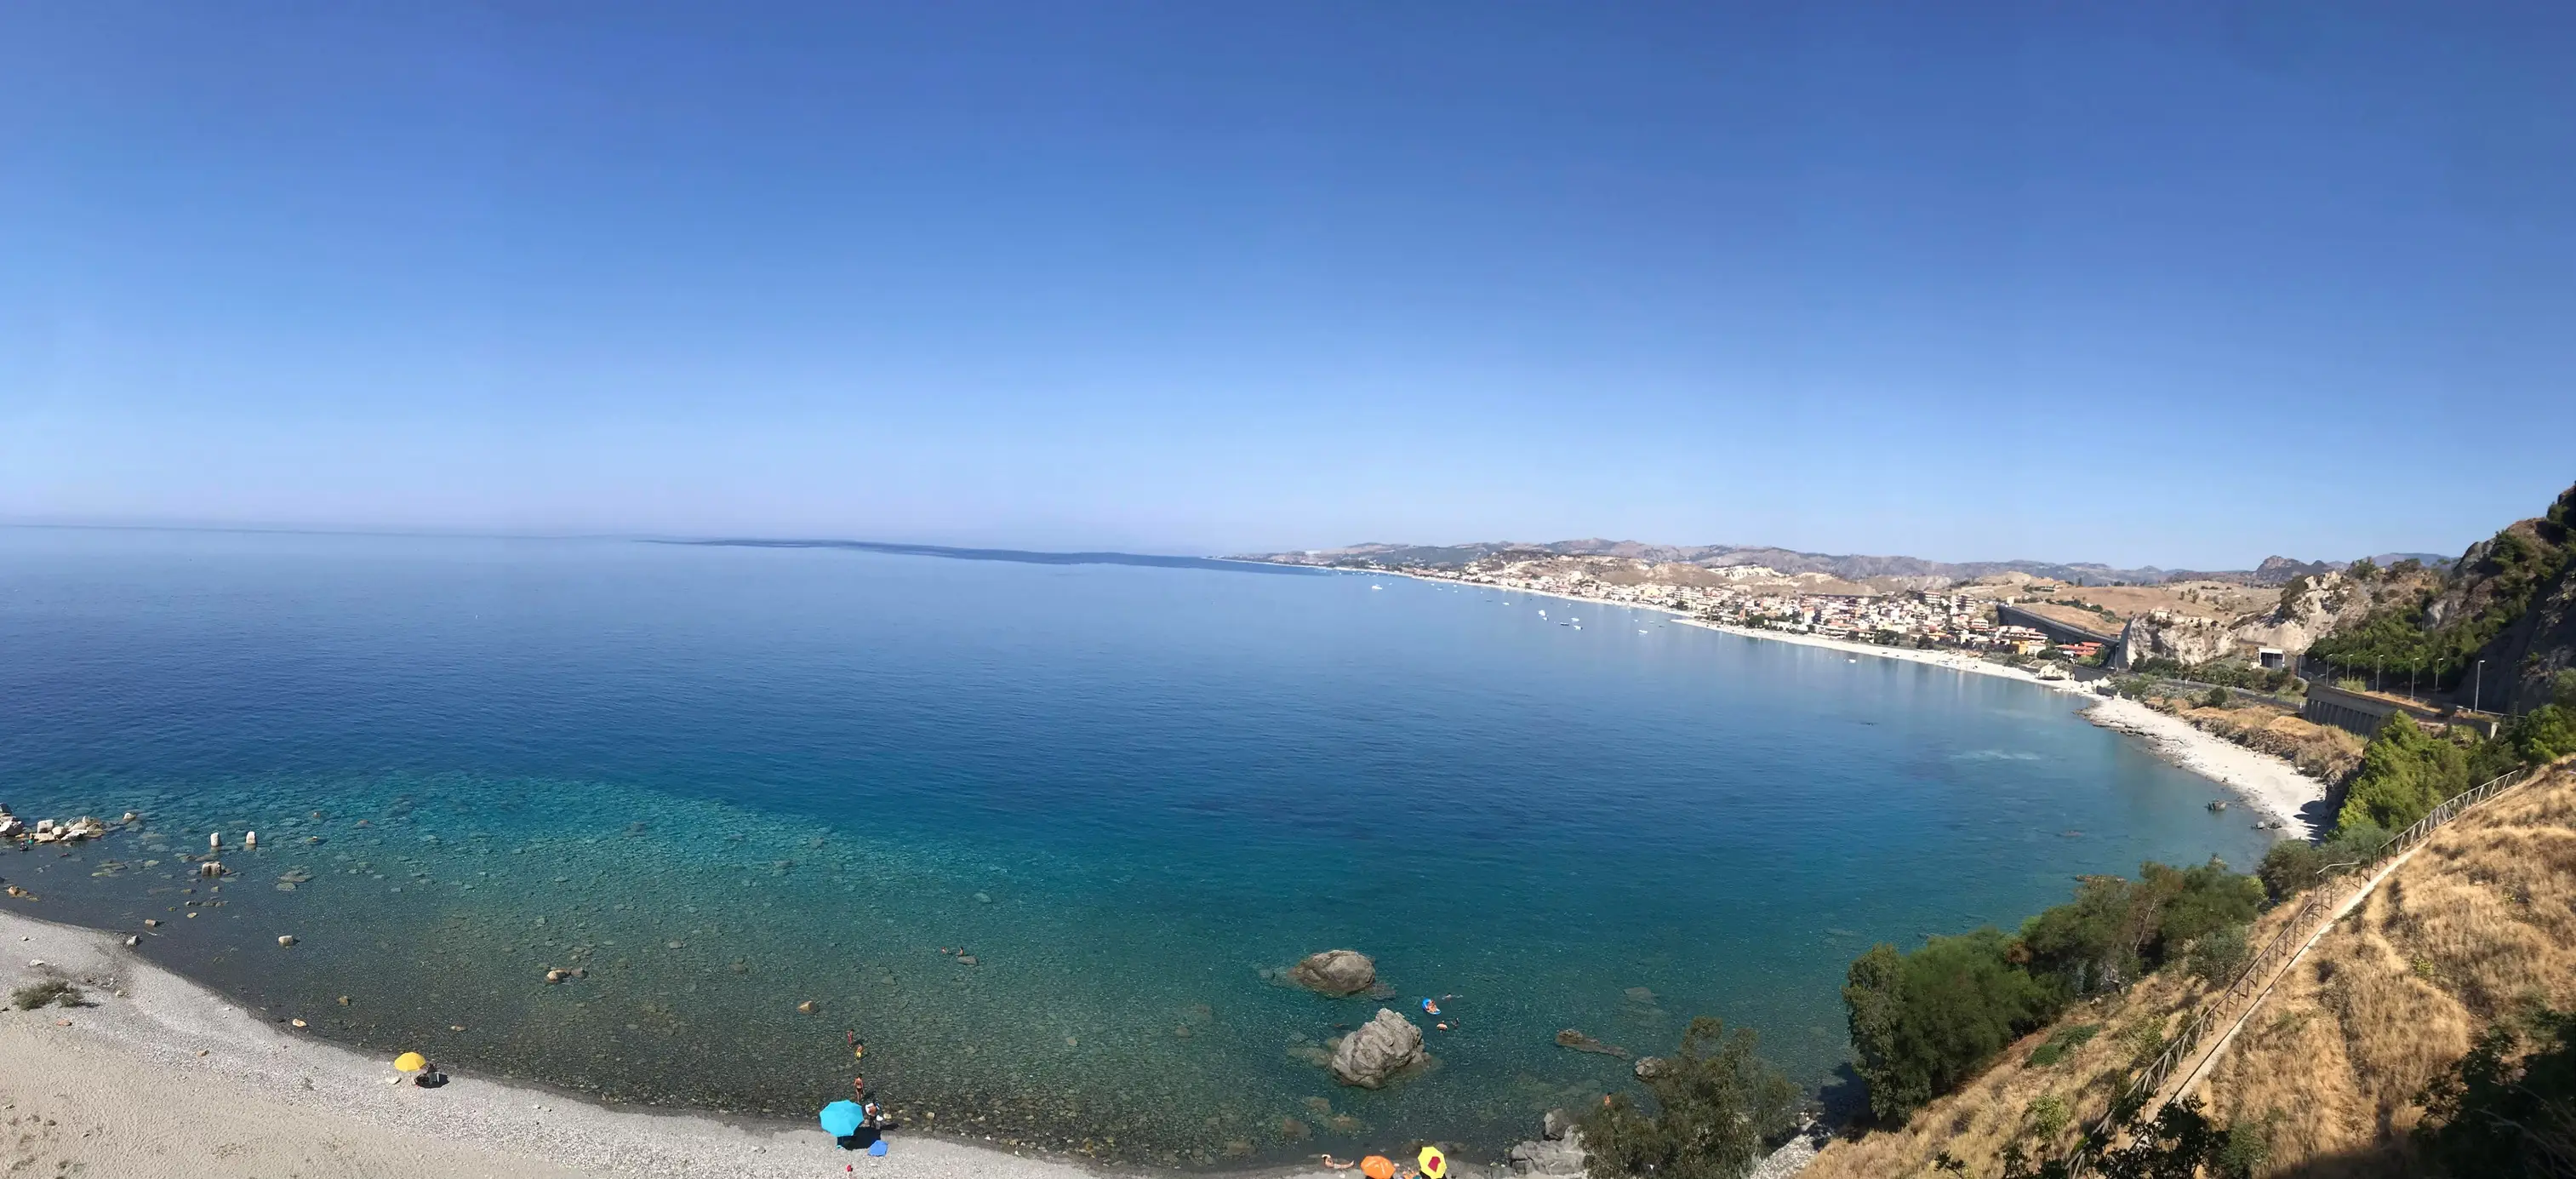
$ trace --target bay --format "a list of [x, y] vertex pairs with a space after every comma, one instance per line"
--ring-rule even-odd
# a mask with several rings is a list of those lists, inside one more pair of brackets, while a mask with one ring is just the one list
[[[1562, 1027], [1643, 1053], [1669, 1050], [1693, 1014], [1758, 1028], [1768, 1054], [1804, 1084], [1829, 1085], [1846, 1054], [1838, 989], [1847, 961], [1869, 945], [2010, 922], [2064, 898], [2078, 873], [2134, 871], [2140, 860], [2252, 862], [2265, 837], [2203, 805], [2220, 791], [2077, 715], [2080, 699], [2018, 682], [1710, 632], [1644, 611], [1388, 578], [1177, 564], [1036, 563], [838, 549], [714, 547], [637, 542], [0, 528], [0, 798], [24, 816], [143, 812], [145, 825], [73, 852], [0, 852], [0, 874], [43, 897], [23, 912], [146, 933], [147, 955], [322, 1035], [629, 1101], [802, 1117], [864, 1075], [914, 1125], [1123, 1160], [1199, 1167], [1430, 1138], [1496, 1153], [1550, 1106], [1589, 1101], [1623, 1081], [1625, 1062], [1557, 1047]], [[1433, 1068], [1381, 1092], [1337, 1087], [1317, 1062], [1328, 1041], [1381, 1003], [1310, 996], [1270, 977], [1306, 952], [1360, 948], [1429, 1037]], [[224, 833], [223, 881], [191, 876], [209, 831]]]

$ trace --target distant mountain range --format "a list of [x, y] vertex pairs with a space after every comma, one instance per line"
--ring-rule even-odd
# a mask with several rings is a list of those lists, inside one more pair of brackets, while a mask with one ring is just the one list
[[[2274, 555], [2252, 570], [2169, 570], [2153, 567], [2122, 569], [2096, 563], [2025, 560], [1942, 562], [1907, 556], [1840, 555], [1804, 552], [1774, 547], [1722, 545], [1680, 546], [1592, 538], [1551, 542], [1480, 542], [1439, 546], [1369, 543], [1328, 550], [1242, 555], [1233, 559], [1327, 567], [1411, 567], [1454, 568], [1483, 558], [1510, 555], [1604, 556], [1709, 567], [1763, 566], [1785, 573], [1822, 573], [1853, 582], [1886, 577], [1940, 577], [1962, 582], [1993, 574], [2015, 572], [2079, 584], [2154, 584], [2190, 580], [2218, 580], [2259, 585], [2275, 585], [2345, 567], [2348, 561], [2301, 561]], [[2381, 554], [2372, 559], [2384, 566], [2411, 557], [2431, 566], [2447, 565], [2450, 559], [2434, 554]]]

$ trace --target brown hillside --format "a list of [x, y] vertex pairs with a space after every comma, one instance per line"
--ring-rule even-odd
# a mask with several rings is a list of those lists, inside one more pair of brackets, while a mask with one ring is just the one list
[[[2403, 1174], [2403, 1137], [2421, 1114], [2412, 1099], [2426, 1079], [2458, 1060], [2483, 1024], [2519, 1001], [2576, 1004], [2576, 770], [2563, 765], [2544, 779], [2466, 815], [2434, 837], [2305, 956], [2262, 1004], [2198, 1091], [2218, 1119], [2270, 1122], [2274, 1161], [2265, 1174], [2335, 1177]], [[2000, 1174], [2002, 1148], [2017, 1140], [2035, 1153], [2062, 1154], [2129, 1081], [2132, 1061], [2153, 1054], [2154, 1037], [2178, 1025], [2203, 997], [2204, 988], [2169, 970], [2122, 994], [2075, 1008], [2051, 1027], [2016, 1044], [1978, 1081], [1925, 1107], [1901, 1129], [1860, 1132], [1827, 1145], [1800, 1179], [1886, 1179], [1939, 1175], [1933, 1160], [1945, 1152], [1978, 1178]], [[2030, 1054], [2065, 1029], [2096, 1025], [2100, 1033], [2050, 1067], [2029, 1064]], [[2064, 1104], [2072, 1124], [2043, 1141], [2032, 1131], [2052, 1102]], [[2267, 942], [2294, 906], [2284, 906], [2258, 920], [2250, 940]]]
[[2499, 800], [2443, 830], [2310, 951], [2274, 991], [2205, 1083], [2211, 1111], [2224, 1119], [2276, 1117], [2273, 1138], [2275, 1166], [2307, 1177], [2402, 1175], [2403, 1139], [2422, 1113], [2412, 1100], [2424, 1082], [2459, 1059], [2480, 1029], [2518, 1004], [2534, 1001], [2564, 1008], [2576, 1001], [2576, 772], [2562, 766], [2548, 779]]

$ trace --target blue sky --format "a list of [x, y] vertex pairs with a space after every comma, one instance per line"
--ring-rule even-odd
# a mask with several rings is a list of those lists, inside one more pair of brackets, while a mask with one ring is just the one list
[[1594, 535], [1975, 559], [2025, 556], [2198, 567], [2460, 545], [2543, 506], [2576, 468], [2576, 6], [1756, 5], [137, 5], [85, 2], [0, 7], [0, 519], [765, 535], [1183, 551]]

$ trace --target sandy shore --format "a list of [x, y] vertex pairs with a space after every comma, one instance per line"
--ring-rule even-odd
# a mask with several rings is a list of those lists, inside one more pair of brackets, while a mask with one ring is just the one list
[[11, 1126], [0, 1172], [31, 1175], [243, 1177], [306, 1176], [450, 1179], [461, 1176], [560, 1176], [805, 1177], [856, 1172], [894, 1179], [1089, 1179], [1094, 1174], [1075, 1165], [896, 1132], [883, 1159], [841, 1150], [817, 1128], [604, 1108], [539, 1089], [460, 1075], [439, 1090], [392, 1084], [390, 1066], [262, 1019], [130, 952], [115, 935], [33, 920], [13, 901], [0, 915], [0, 979], [9, 989], [57, 976], [81, 984], [93, 1006], [0, 1011], [0, 1112]]
[[2204, 731], [2179, 718], [2155, 710], [2136, 700], [2105, 697], [2086, 712], [2095, 723], [2142, 738], [2161, 756], [2185, 769], [2226, 785], [2264, 815], [2287, 823], [2287, 832], [2313, 838], [2323, 833], [2321, 825], [2330, 819], [2321, 806], [2327, 794], [2326, 784], [2299, 771], [2289, 761], [2242, 746]]

